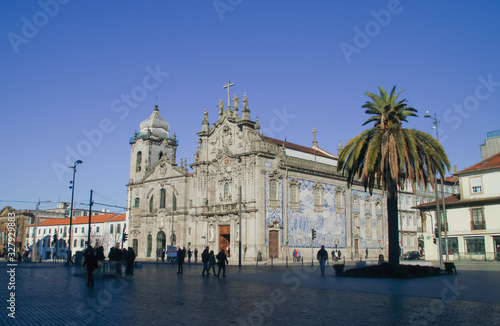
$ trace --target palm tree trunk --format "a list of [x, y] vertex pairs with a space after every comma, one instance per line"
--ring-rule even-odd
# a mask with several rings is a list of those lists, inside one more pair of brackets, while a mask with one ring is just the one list
[[400, 256], [399, 233], [399, 229], [398, 225], [399, 220], [398, 215], [397, 190], [397, 185], [389, 176], [387, 182], [388, 187], [387, 188], [388, 192], [387, 201], [388, 223], [389, 264], [398, 265]]

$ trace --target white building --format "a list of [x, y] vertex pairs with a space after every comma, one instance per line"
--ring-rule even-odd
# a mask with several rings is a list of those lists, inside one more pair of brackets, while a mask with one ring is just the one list
[[[448, 248], [450, 259], [471, 260], [500, 260], [500, 152], [454, 175], [459, 178], [460, 194], [447, 197], [445, 202], [448, 225]], [[430, 239], [426, 244], [426, 248], [434, 247], [434, 250], [426, 250], [426, 257], [433, 259], [438, 259], [437, 248]], [[423, 213], [435, 212], [437, 203], [433, 202], [419, 206]], [[444, 222], [442, 236], [444, 237]], [[443, 238], [443, 248], [446, 247]], [[428, 228], [433, 228], [432, 223]], [[447, 252], [443, 249], [443, 253]]]
[[[66, 258], [67, 254], [69, 237], [69, 218], [46, 218], [44, 222], [39, 223], [36, 229], [36, 239], [37, 257], [43, 260], [48, 259], [52, 259], [55, 255], [61, 258]], [[103, 246], [106, 256], [111, 247], [121, 243], [123, 231], [125, 224], [125, 214], [107, 214], [92, 216], [91, 221], [91, 246], [96, 247]], [[89, 216], [81, 216], [75, 218], [72, 222], [72, 232], [71, 237], [72, 241], [71, 252], [82, 251], [87, 247], [88, 236]], [[34, 232], [35, 226], [32, 224], [27, 227], [26, 242], [26, 248], [32, 248], [34, 241]], [[57, 244], [54, 243], [54, 235], [57, 235]]]

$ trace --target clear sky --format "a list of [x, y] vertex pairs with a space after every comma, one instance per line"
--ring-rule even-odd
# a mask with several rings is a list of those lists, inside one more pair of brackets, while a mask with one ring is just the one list
[[252, 120], [257, 114], [265, 135], [310, 147], [315, 126], [320, 147], [336, 155], [339, 139], [343, 144], [368, 127], [361, 124], [368, 118], [361, 106], [368, 100], [365, 91], [377, 93], [379, 84], [389, 91], [395, 84], [409, 104], [419, 110], [419, 118], [410, 118], [405, 127], [423, 130], [435, 136], [431, 120], [423, 117], [427, 109], [440, 120], [439, 136], [451, 162], [460, 170], [481, 161], [480, 147], [489, 131], [500, 129], [499, 109], [500, 95], [500, 1], [260, 1], [238, 0], [194, 1], [92, 1], [42, 0], [41, 1], [0, 1], [0, 56], [1, 160], [0, 206], [34, 209], [35, 203], [7, 202], [52, 200], [39, 208], [51, 208], [58, 201], [70, 201], [72, 170], [66, 167], [77, 159], [83, 160], [76, 173], [75, 204], [88, 203], [90, 188], [97, 192], [95, 202], [125, 206], [130, 166], [130, 138], [143, 120], [149, 117], [157, 100], [160, 112], [179, 141], [177, 157], [187, 157], [188, 164], [193, 162], [204, 109], [208, 109], [210, 123], [216, 122], [218, 99], [227, 102], [227, 93], [222, 87], [228, 80], [235, 83], [230, 95], [247, 93]]

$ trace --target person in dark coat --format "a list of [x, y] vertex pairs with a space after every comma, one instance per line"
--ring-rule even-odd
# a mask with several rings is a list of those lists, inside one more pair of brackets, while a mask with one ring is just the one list
[[187, 252], [188, 258], [188, 264], [190, 265], [192, 254], [191, 248], [190, 250], [189, 248]]
[[218, 271], [217, 278], [218, 276], [219, 278], [221, 269], [223, 270], [223, 277], [226, 277], [225, 272], [226, 268], [226, 264], [228, 264], [227, 256], [226, 255], [223, 248], [217, 255], [218, 264], [217, 262], [219, 269], [218, 267]]
[[324, 245], [322, 245], [320, 250], [318, 251], [317, 255], [317, 259], [318, 259], [320, 264], [321, 274], [324, 274], [325, 272], [325, 264], [328, 259], [328, 254], [324, 247]]
[[198, 256], [198, 252], [197, 248], [195, 248], [194, 253], [194, 258], [196, 264], [197, 262]]
[[179, 247], [177, 252], [177, 256], [178, 270], [177, 274], [182, 274], [183, 272], [183, 265], [185, 257], [185, 250], [180, 247]]
[[94, 285], [93, 275], [93, 271], [97, 269], [98, 267], [98, 261], [96, 256], [93, 250], [89, 247], [90, 250], [88, 252], [83, 264], [84, 267], [85, 265], [88, 272], [88, 277], [87, 286], [89, 286], [93, 287]]
[[127, 252], [126, 263], [126, 275], [133, 275], [133, 270], [135, 258], [136, 257], [135, 252], [132, 247], [129, 247]]
[[215, 255], [213, 250], [211, 250], [209, 254], [209, 264], [208, 271], [210, 271], [210, 269], [213, 269], [214, 278], [216, 275], [215, 268], [216, 262]]
[[205, 274], [205, 272], [207, 272], [207, 276], [210, 275], [208, 266], [209, 260], [209, 247], [207, 246], [203, 252], [202, 251], [201, 257], [204, 267], [203, 266], [202, 276], [206, 275]]

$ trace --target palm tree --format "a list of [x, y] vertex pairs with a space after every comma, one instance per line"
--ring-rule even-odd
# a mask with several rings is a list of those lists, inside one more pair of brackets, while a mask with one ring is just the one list
[[402, 122], [408, 122], [407, 117], [416, 115], [417, 110], [406, 105], [406, 98], [398, 102], [398, 97], [402, 91], [395, 95], [396, 86], [389, 94], [379, 85], [380, 96], [366, 91], [366, 94], [373, 101], [365, 103], [362, 107], [366, 109], [365, 113], [372, 115], [363, 125], [374, 122], [374, 126], [355, 137], [348, 142], [339, 155], [338, 170], [346, 174], [348, 186], [360, 180], [366, 189], [369, 189], [370, 195], [375, 186], [380, 187], [387, 192], [388, 231], [389, 243], [389, 264], [399, 264], [399, 240], [397, 194], [397, 186], [402, 187], [408, 180], [414, 190], [422, 184], [426, 188], [428, 183], [434, 186], [436, 173], [445, 174], [445, 168], [450, 169], [450, 165], [446, 154], [443, 148], [435, 138], [419, 130], [402, 128]]

